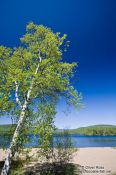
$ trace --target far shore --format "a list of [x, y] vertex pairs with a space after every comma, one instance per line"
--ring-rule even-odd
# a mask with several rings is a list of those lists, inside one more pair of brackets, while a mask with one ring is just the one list
[[[73, 154], [73, 160], [72, 158], [71, 163], [77, 164], [81, 166], [83, 169], [83, 175], [113, 175], [111, 174], [116, 173], [116, 149], [114, 148], [109, 148], [111, 147], [105, 148], [97, 147], [94, 147], [90, 148], [80, 148], [74, 153]], [[1, 149], [0, 150], [0, 161], [3, 161], [5, 158], [6, 152], [8, 151]], [[33, 148], [31, 151], [32, 154], [36, 154], [37, 148]]]

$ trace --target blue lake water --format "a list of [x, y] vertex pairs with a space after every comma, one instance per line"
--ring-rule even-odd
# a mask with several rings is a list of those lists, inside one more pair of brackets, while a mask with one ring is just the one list
[[[75, 148], [76, 147], [80, 148], [89, 147], [116, 147], [116, 136], [84, 136], [73, 134], [75, 135], [70, 135], [71, 140]], [[5, 147], [5, 148], [9, 147], [10, 142], [11, 138], [5, 137], [7, 136], [3, 137], [5, 136], [0, 136], [0, 148]], [[29, 137], [34, 141], [30, 141], [27, 145], [26, 143], [26, 147], [36, 147], [38, 144], [38, 136], [29, 135]], [[55, 141], [59, 139], [59, 136], [58, 135], [54, 135], [53, 138], [53, 142], [57, 142]]]

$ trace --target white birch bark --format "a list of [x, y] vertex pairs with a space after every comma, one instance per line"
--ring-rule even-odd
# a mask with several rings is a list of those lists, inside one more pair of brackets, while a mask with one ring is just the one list
[[[23, 123], [25, 119], [25, 114], [28, 103], [28, 101], [30, 97], [33, 87], [34, 82], [34, 78], [33, 78], [29, 89], [27, 93], [27, 99], [25, 99], [25, 101], [23, 105], [24, 106], [22, 106], [18, 97], [18, 86], [17, 82], [15, 82], [16, 88], [15, 94], [16, 100], [16, 101], [22, 109], [18, 123], [15, 131], [11, 142], [10, 147], [8, 150], [4, 165], [2, 170], [1, 175], [8, 175], [9, 170], [11, 162], [12, 156], [16, 155], [15, 154], [15, 148], [19, 134], [20, 134], [20, 131], [22, 127]], [[40, 51], [39, 53], [39, 59], [40, 59], [36, 69], [35, 71], [35, 75], [36, 75], [39, 69], [39, 64], [42, 60], [40, 55]]]
[[18, 90], [19, 86], [17, 82], [18, 81], [15, 81], [15, 85], [16, 87], [15, 92], [15, 96], [17, 104], [21, 107], [19, 108], [22, 108], [22, 106], [18, 96]]

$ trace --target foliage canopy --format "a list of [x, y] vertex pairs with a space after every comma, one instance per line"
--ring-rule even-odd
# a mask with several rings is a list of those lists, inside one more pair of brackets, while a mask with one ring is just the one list
[[[21, 106], [23, 104], [26, 97], [27, 92], [29, 89], [33, 79], [33, 87], [31, 95], [29, 101], [28, 109], [32, 110], [32, 107], [36, 105], [37, 109], [39, 104], [45, 101], [50, 104], [56, 104], [56, 103], [60, 96], [64, 96], [69, 104], [72, 105], [78, 106], [80, 98], [81, 98], [73, 87], [70, 83], [70, 77], [73, 76], [73, 71], [77, 63], [72, 63], [70, 64], [62, 60], [63, 46], [64, 42], [68, 47], [68, 42], [66, 42], [66, 35], [60, 36], [60, 33], [55, 33], [50, 29], [41, 25], [37, 25], [31, 22], [26, 26], [26, 34], [20, 39], [21, 43], [20, 47], [10, 48], [4, 46], [0, 46], [0, 112], [2, 115], [7, 112], [7, 113], [11, 113], [15, 115], [20, 111], [19, 103], [16, 103], [16, 84], [18, 89], [18, 94]], [[40, 58], [40, 54], [42, 60], [39, 66], [39, 69], [36, 75], [35, 72], [37, 66]]]

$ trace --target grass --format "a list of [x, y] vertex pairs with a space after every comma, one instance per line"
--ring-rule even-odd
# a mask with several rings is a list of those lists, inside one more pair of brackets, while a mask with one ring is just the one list
[[[25, 162], [23, 161], [13, 161], [11, 165], [10, 172], [9, 170], [9, 175], [23, 175], [24, 173], [23, 166]], [[3, 160], [1, 163], [0, 161], [0, 173], [4, 164]]]
[[[42, 164], [35, 162], [31, 165], [31, 162], [30, 164], [25, 162], [26, 161], [13, 161], [9, 172], [9, 175], [81, 175], [81, 173], [79, 169], [78, 165], [75, 165], [71, 163], [64, 164], [58, 163], [44, 163]], [[2, 170], [3, 164], [5, 162], [0, 162], [0, 171]], [[24, 165], [26, 165], [25, 167], [24, 169]]]

